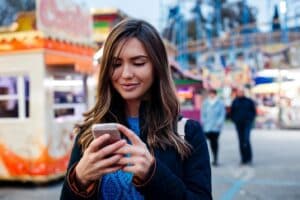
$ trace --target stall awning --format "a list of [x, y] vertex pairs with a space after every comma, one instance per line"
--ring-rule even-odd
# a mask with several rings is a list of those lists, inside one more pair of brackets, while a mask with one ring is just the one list
[[82, 73], [90, 74], [90, 73], [94, 72], [94, 66], [93, 68], [92, 58], [89, 56], [82, 56], [76, 55], [66, 52], [61, 52], [50, 50], [46, 50], [45, 53], [45, 62], [47, 65], [58, 66], [63, 66], [74, 65], [75, 72], [76, 71]]
[[261, 94], [272, 93], [277, 93], [281, 92], [281, 93], [286, 91], [298, 85], [300, 85], [300, 82], [298, 81], [288, 81], [286, 82], [280, 82], [282, 83], [277, 82], [265, 84], [261, 84], [256, 86], [252, 88], [252, 92], [256, 94], [263, 93]]
[[35, 50], [43, 50], [45, 53], [45, 63], [51, 65], [55, 65], [74, 64], [77, 71], [85, 73], [92, 73], [94, 69], [93, 66], [93, 57], [95, 50], [94, 46], [81, 45], [73, 43], [44, 36], [41, 32], [37, 31], [28, 31], [24, 32], [18, 32], [14, 33], [0, 34], [0, 55], [6, 55], [12, 53], [17, 53]]
[[197, 80], [185, 79], [175, 79], [174, 81], [176, 85], [194, 85], [195, 84], [196, 85], [201, 83], [201, 82]]
[[196, 75], [191, 73], [188, 71], [183, 71], [180, 67], [178, 63], [178, 61], [177, 63], [174, 59], [170, 59], [169, 57], [169, 64], [173, 73], [175, 72], [180, 74], [181, 75], [183, 79], [188, 79], [196, 81], [201, 82], [202, 80], [200, 76], [201, 75]]

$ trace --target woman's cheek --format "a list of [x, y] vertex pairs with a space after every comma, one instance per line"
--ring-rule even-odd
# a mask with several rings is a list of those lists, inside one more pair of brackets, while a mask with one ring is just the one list
[[114, 81], [117, 81], [115, 80], [119, 79], [119, 77], [120, 77], [122, 72], [121, 69], [115, 69], [112, 75], [111, 79]]

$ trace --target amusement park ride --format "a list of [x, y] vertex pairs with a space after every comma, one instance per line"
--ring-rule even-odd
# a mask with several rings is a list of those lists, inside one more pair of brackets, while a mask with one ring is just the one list
[[[295, 83], [292, 92], [287, 92], [280, 88], [287, 84], [281, 77], [281, 70], [299, 70], [300, 62], [300, 35], [299, 12], [300, 2], [285, 0], [278, 1], [278, 5], [274, 4], [274, 12], [270, 9], [269, 14], [274, 16], [269, 22], [263, 24], [259, 24], [257, 19], [258, 13], [257, 9], [249, 6], [246, 0], [237, 1], [235, 2], [216, 0], [217, 1], [180, 1], [174, 6], [169, 9], [169, 14], [166, 27], [163, 32], [164, 36], [176, 45], [178, 52], [177, 59], [180, 65], [184, 70], [193, 72], [195, 76], [200, 77], [203, 84], [203, 88], [208, 88], [212, 87], [218, 90], [229, 107], [234, 93], [225, 91], [233, 91], [234, 87], [244, 86], [250, 90], [250, 94], [254, 97], [267, 98], [264, 96], [271, 96], [277, 99], [276, 103], [271, 109], [258, 105], [258, 122], [270, 121], [269, 119], [265, 119], [267, 115], [274, 115], [272, 120], [277, 127], [290, 128], [295, 128], [300, 127], [299, 121], [300, 117], [298, 113], [300, 109], [299, 105], [294, 105], [291, 98], [299, 99], [300, 95], [300, 88]], [[272, 88], [266, 84], [262, 87], [256, 84], [263, 84], [257, 81], [261, 78], [265, 79], [269, 77], [257, 77], [259, 70], [278, 69], [278, 73], [271, 75], [277, 77], [271, 80], [277, 82], [280, 87], [271, 87], [277, 89], [264, 93], [261, 88]], [[182, 11], [185, 4], [194, 2], [194, 6], [189, 11], [189, 18], [185, 17], [186, 13]], [[275, 114], [270, 114], [268, 110], [276, 110]], [[288, 81], [298, 81], [300, 78], [296, 78]], [[272, 7], [271, 0], [266, 3]]]

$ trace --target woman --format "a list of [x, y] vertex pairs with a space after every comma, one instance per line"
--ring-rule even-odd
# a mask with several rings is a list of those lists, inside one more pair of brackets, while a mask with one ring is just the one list
[[218, 160], [218, 156], [219, 144], [218, 140], [225, 120], [226, 112], [224, 104], [222, 100], [218, 98], [216, 89], [210, 89], [208, 92], [208, 96], [203, 103], [202, 108], [201, 116], [201, 120], [203, 125], [203, 129], [205, 133], [206, 137], [209, 141], [211, 149], [211, 151], [213, 155], [213, 160], [212, 164], [213, 166], [217, 166], [219, 165]]
[[[78, 126], [79, 133], [76, 138], [61, 195], [61, 199], [176, 199], [211, 199], [211, 175], [208, 151], [203, 133], [199, 123], [189, 120], [185, 127], [185, 140], [181, 139], [176, 131], [177, 120], [179, 119], [179, 105], [176, 97], [174, 85], [172, 81], [165, 48], [157, 31], [148, 23], [140, 20], [128, 19], [121, 22], [113, 28], [105, 43], [99, 74], [96, 105], [86, 114], [84, 122]], [[106, 146], [101, 145], [110, 139], [107, 133], [94, 140], [91, 131], [91, 126], [96, 123], [104, 123], [106, 122], [117, 122], [119, 130], [127, 140], [122, 140]]]

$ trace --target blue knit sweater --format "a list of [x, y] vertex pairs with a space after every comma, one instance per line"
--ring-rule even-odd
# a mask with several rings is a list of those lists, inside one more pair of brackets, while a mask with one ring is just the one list
[[[101, 199], [106, 200], [140, 200], [144, 199], [143, 197], [136, 189], [132, 184], [132, 180], [133, 174], [128, 172], [125, 172], [121, 170], [116, 171], [116, 172], [108, 174], [102, 177], [101, 187], [101, 191], [99, 194], [101, 195]], [[127, 121], [131, 129], [132, 130], [138, 135], [140, 134], [139, 125], [139, 118], [127, 118]]]

